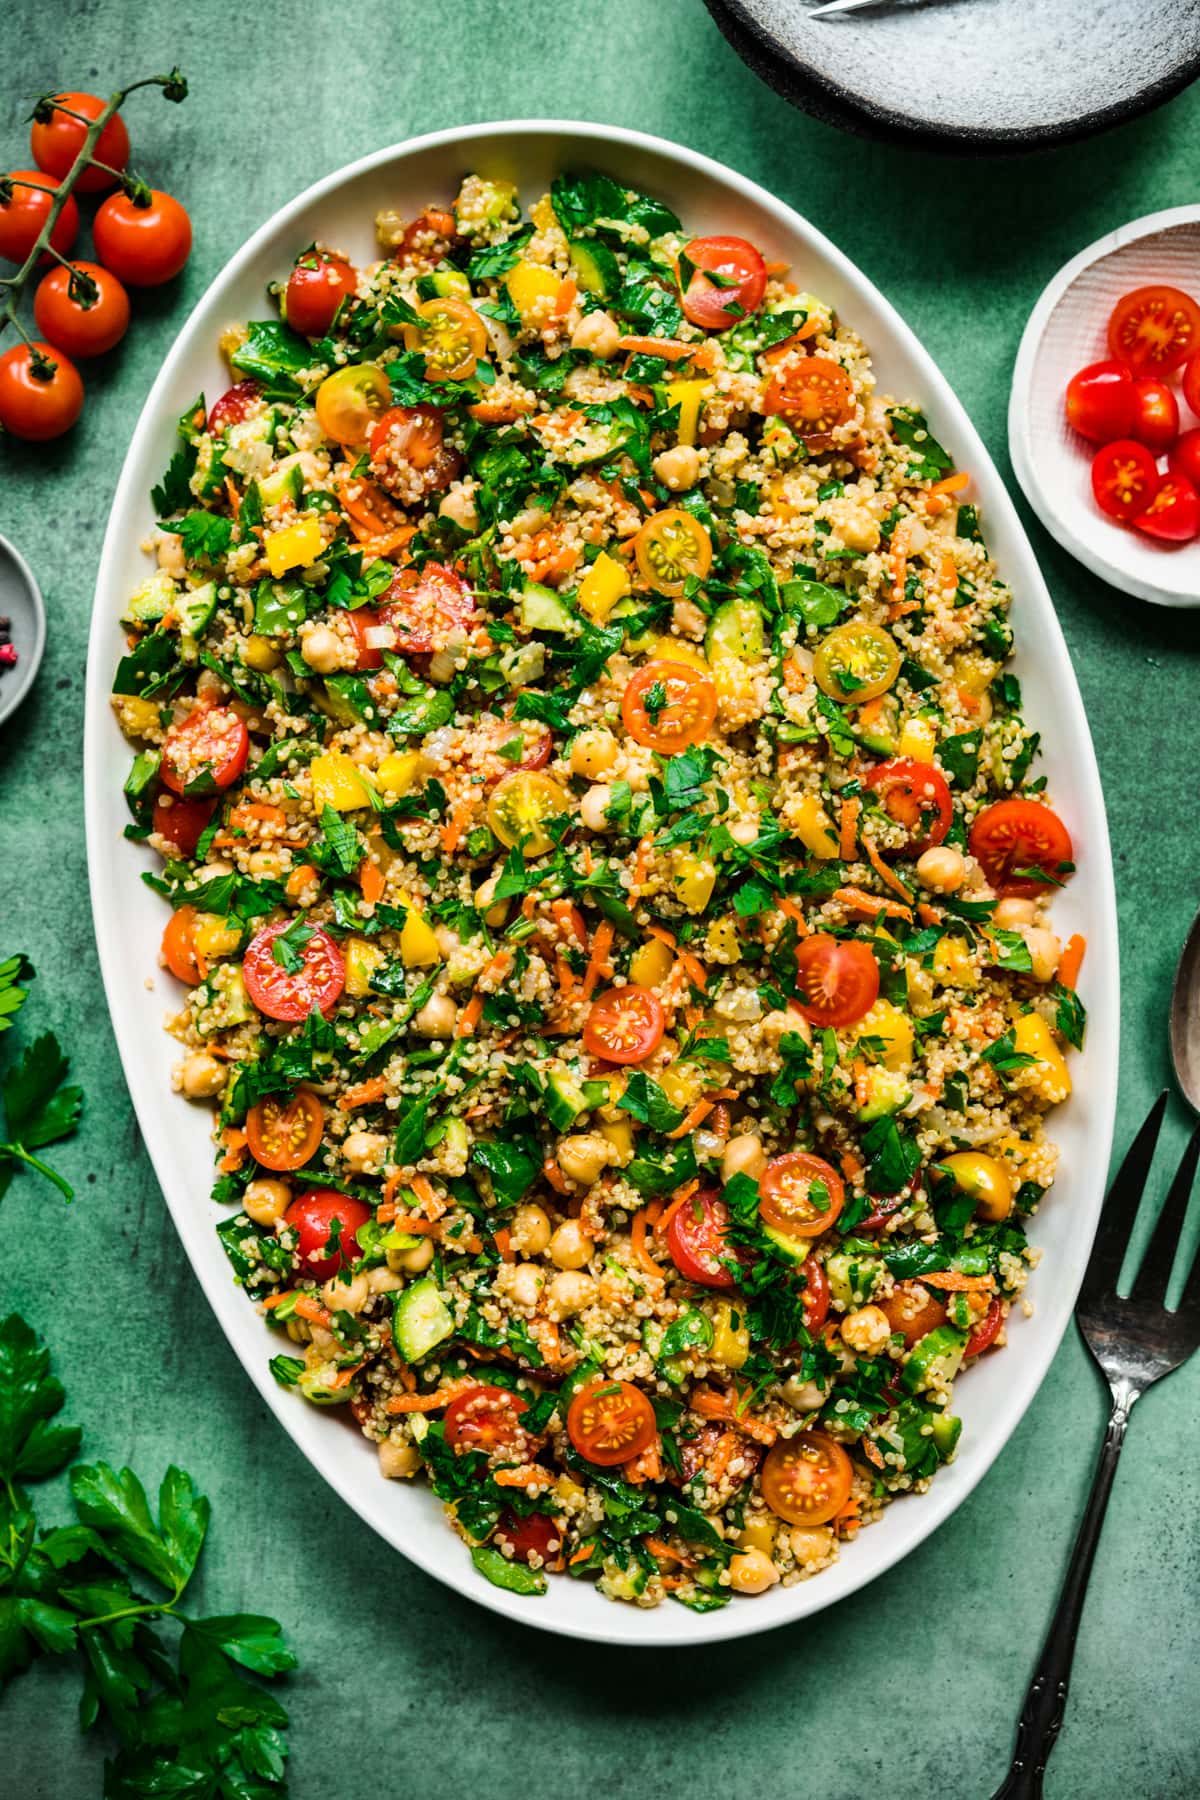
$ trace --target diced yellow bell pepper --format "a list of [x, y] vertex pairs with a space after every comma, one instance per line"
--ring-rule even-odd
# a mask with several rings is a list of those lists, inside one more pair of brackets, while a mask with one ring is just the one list
[[728, 1369], [739, 1369], [750, 1356], [751, 1340], [744, 1307], [740, 1306], [736, 1309], [737, 1325], [734, 1324], [735, 1308], [728, 1300], [717, 1303], [712, 1317], [713, 1329], [713, 1342], [704, 1353], [705, 1360]]
[[421, 967], [431, 965], [441, 960], [441, 951], [434, 931], [415, 902], [407, 895], [402, 893], [399, 898], [406, 911], [406, 919], [400, 934], [400, 957], [406, 967]]
[[661, 1071], [658, 1082], [672, 1105], [687, 1110], [699, 1099], [705, 1084], [705, 1076], [700, 1067], [690, 1063], [670, 1065]]
[[878, 999], [858, 1024], [855, 1032], [856, 1038], [869, 1038], [884, 1046], [877, 1054], [884, 1067], [897, 1073], [906, 1069], [911, 1065], [914, 1042], [914, 1032], [911, 1022], [905, 1014], [891, 1002], [885, 999]]
[[730, 915], [716, 920], [709, 926], [705, 941], [705, 952], [710, 959], [726, 965], [737, 963], [741, 958], [741, 953], [737, 921]]
[[414, 786], [421, 767], [422, 758], [420, 752], [416, 750], [390, 754], [384, 758], [379, 767], [376, 775], [377, 785], [390, 795], [399, 796], [407, 794]]
[[627, 1118], [614, 1121], [601, 1121], [598, 1128], [600, 1134], [617, 1153], [623, 1164], [632, 1159], [634, 1152], [634, 1137], [632, 1125]]
[[714, 863], [685, 851], [674, 858], [674, 885], [677, 896], [686, 909], [694, 915], [703, 912], [709, 901], [715, 887], [716, 871]]
[[545, 302], [556, 300], [560, 286], [560, 279], [552, 269], [522, 258], [506, 275], [505, 284], [523, 323], [529, 323], [541, 312], [545, 311]]
[[667, 387], [667, 407], [679, 405], [680, 413], [677, 429], [677, 442], [686, 445], [695, 445], [702, 401], [711, 384], [707, 381], [697, 380], [680, 380], [669, 383]]
[[700, 647], [668, 635], [657, 638], [650, 653], [653, 660], [662, 660], [682, 664], [704, 673], [708, 673], [708, 663]]
[[954, 934], [946, 934], [939, 939], [934, 951], [933, 972], [936, 979], [944, 985], [967, 989], [976, 987], [978, 980], [978, 973], [965, 940]]
[[816, 795], [810, 794], [803, 797], [788, 814], [792, 832], [817, 859], [834, 859], [840, 855], [838, 836], [827, 813]]
[[1031, 1012], [1020, 1016], [1013, 1027], [1014, 1048], [1018, 1053], [1036, 1058], [1036, 1062], [1014, 1073], [1013, 1086], [1037, 1095], [1050, 1104], [1057, 1104], [1066, 1099], [1072, 1091], [1072, 1083], [1066, 1060], [1055, 1042], [1049, 1027], [1039, 1014]]
[[116, 714], [123, 733], [129, 738], [143, 737], [159, 725], [159, 705], [156, 701], [135, 696], [121, 696], [114, 699]]
[[711, 667], [710, 675], [717, 692], [719, 715], [722, 725], [729, 730], [736, 729], [759, 717], [765, 709], [749, 667], [737, 657], [719, 657]]
[[293, 524], [270, 534], [263, 541], [270, 575], [278, 579], [290, 569], [309, 566], [317, 560], [322, 551], [323, 543], [319, 520], [315, 513], [305, 513]]
[[352, 936], [346, 939], [342, 947], [345, 967], [345, 989], [348, 994], [356, 998], [363, 998], [368, 994], [371, 974], [386, 961], [384, 952], [377, 946], [360, 937]]
[[584, 575], [577, 596], [578, 605], [596, 622], [603, 622], [614, 607], [630, 590], [629, 574], [623, 564], [602, 551]]
[[326, 804], [341, 813], [370, 807], [369, 776], [344, 752], [326, 752], [314, 758], [310, 767], [313, 805], [318, 817]]
[[197, 913], [193, 929], [193, 939], [196, 949], [206, 961], [212, 961], [224, 956], [232, 955], [240, 946], [242, 934], [240, 929], [223, 916], [211, 913]]
[[907, 719], [902, 728], [897, 748], [900, 757], [933, 763], [937, 742], [937, 730], [935, 722], [929, 718], [922, 716]]
[[669, 946], [659, 938], [650, 938], [632, 954], [629, 969], [629, 980], [636, 985], [651, 988], [657, 987], [667, 979], [674, 962], [674, 956]]

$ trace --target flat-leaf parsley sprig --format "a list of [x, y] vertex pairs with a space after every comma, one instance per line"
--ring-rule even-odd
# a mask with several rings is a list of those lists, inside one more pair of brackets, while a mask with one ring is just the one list
[[[47, 1032], [34, 1039], [6, 1069], [0, 1084], [5, 1122], [0, 1130], [0, 1199], [22, 1164], [51, 1181], [69, 1202], [74, 1196], [70, 1182], [35, 1152], [72, 1135], [79, 1124], [83, 1103], [83, 1089], [66, 1083], [68, 1061], [55, 1034]], [[10, 1030], [28, 995], [28, 985], [36, 973], [29, 959], [18, 952], [0, 960], [0, 1034]]]

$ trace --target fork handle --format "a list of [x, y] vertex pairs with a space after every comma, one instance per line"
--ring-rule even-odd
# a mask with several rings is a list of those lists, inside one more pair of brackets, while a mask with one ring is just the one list
[[1045, 1768], [1063, 1722], [1076, 1640], [1087, 1587], [1136, 1390], [1126, 1387], [1114, 1391], [1114, 1402], [1089, 1495], [1055, 1613], [1018, 1723], [1015, 1748], [1009, 1773], [992, 1800], [1041, 1800]]

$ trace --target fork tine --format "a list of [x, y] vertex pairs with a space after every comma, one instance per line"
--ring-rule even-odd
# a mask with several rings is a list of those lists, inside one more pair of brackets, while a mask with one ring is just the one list
[[1110, 1188], [1101, 1217], [1099, 1228], [1080, 1292], [1079, 1304], [1091, 1304], [1115, 1291], [1131, 1233], [1152, 1163], [1168, 1099], [1168, 1090], [1164, 1089], [1155, 1102], [1133, 1141]]
[[1175, 1257], [1182, 1235], [1197, 1169], [1200, 1164], [1200, 1126], [1196, 1127], [1186, 1147], [1170, 1187], [1140, 1269], [1135, 1278], [1130, 1297], [1141, 1302], [1165, 1303]]

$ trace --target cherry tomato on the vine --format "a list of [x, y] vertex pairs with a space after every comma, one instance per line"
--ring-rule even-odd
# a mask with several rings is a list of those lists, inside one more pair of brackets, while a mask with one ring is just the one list
[[58, 265], [41, 280], [34, 298], [34, 318], [41, 332], [52, 343], [73, 356], [83, 358], [101, 355], [114, 347], [124, 335], [130, 319], [130, 303], [124, 287], [114, 274], [94, 262], [73, 262], [70, 267]]
[[1071, 378], [1066, 391], [1066, 413], [1069, 424], [1083, 436], [1099, 445], [1128, 436], [1133, 422], [1135, 405], [1133, 377], [1124, 365], [1112, 359], [1087, 365]]
[[759, 251], [745, 239], [734, 236], [714, 236], [692, 240], [683, 251], [683, 257], [693, 270], [682, 293], [682, 309], [690, 322], [707, 330], [721, 331], [758, 310], [764, 295], [767, 277], [766, 265]]
[[83, 407], [84, 389], [79, 373], [64, 353], [41, 341], [28, 344], [18, 344], [0, 356], [0, 425], [14, 436], [29, 441], [47, 441], [62, 435], [75, 423]]
[[178, 274], [188, 259], [192, 244], [192, 230], [189, 215], [178, 201], [160, 190], [138, 189], [131, 198], [122, 191], [113, 194], [99, 207], [93, 222], [93, 238], [98, 259], [130, 287], [151, 287], [163, 284]]
[[[310, 1189], [293, 1201], [284, 1215], [284, 1223], [297, 1234], [296, 1254], [300, 1264], [299, 1274], [309, 1279], [324, 1281], [360, 1258], [357, 1231], [373, 1217], [371, 1208], [357, 1199], [329, 1189]], [[336, 1232], [334, 1249], [327, 1249]]]
[[1099, 450], [1092, 464], [1091, 477], [1093, 492], [1100, 509], [1109, 517], [1128, 523], [1151, 504], [1158, 490], [1160, 479], [1153, 457], [1146, 447], [1132, 439], [1121, 439], [1108, 444]]
[[[52, 207], [58, 180], [40, 170], [15, 170], [0, 177], [0, 256], [22, 264], [33, 249]], [[49, 240], [51, 248], [60, 255], [68, 254], [78, 234], [79, 222], [78, 207], [73, 195], [68, 197], [55, 223]], [[3, 197], [4, 184], [11, 184], [11, 193], [7, 199]]]
[[[99, 97], [88, 93], [71, 91], [48, 96], [37, 104], [31, 129], [31, 149], [34, 160], [40, 170], [60, 178], [68, 174], [82, 147], [91, 121], [99, 117], [107, 103]], [[131, 142], [123, 118], [117, 112], [106, 124], [92, 151], [92, 157], [109, 168], [86, 167], [76, 181], [76, 191], [82, 193], [103, 193], [115, 186], [129, 159]]]
[[1194, 484], [1186, 476], [1170, 473], [1161, 478], [1157, 493], [1147, 509], [1134, 517], [1132, 523], [1138, 531], [1168, 543], [1190, 542], [1200, 534], [1200, 497]]

